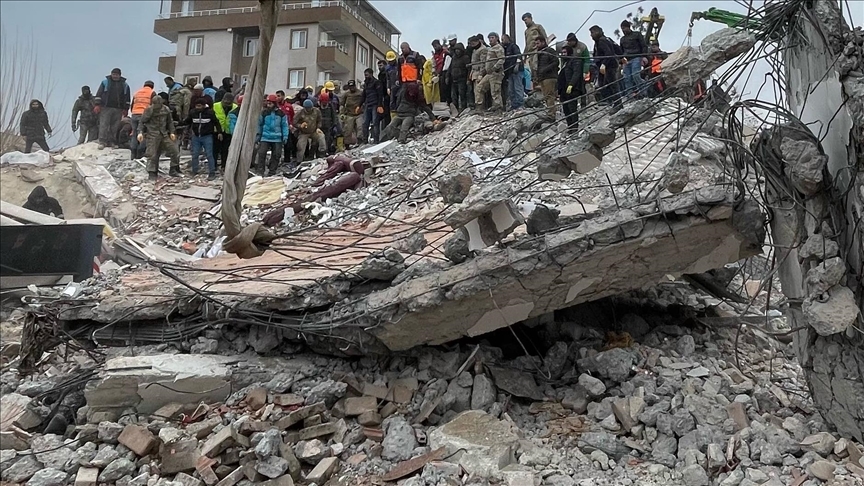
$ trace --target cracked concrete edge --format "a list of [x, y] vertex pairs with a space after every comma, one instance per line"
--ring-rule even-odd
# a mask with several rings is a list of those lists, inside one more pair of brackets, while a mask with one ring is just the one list
[[122, 228], [134, 218], [136, 211], [134, 205], [120, 200], [123, 194], [122, 189], [107, 169], [103, 166], [85, 161], [73, 161], [73, 170], [76, 179], [84, 188], [88, 198], [95, 208], [97, 213], [107, 221], [112, 228]]

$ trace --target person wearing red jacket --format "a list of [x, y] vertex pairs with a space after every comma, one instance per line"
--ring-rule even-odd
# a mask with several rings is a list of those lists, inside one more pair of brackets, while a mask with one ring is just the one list
[[292, 155], [296, 150], [297, 137], [295, 133], [296, 129], [293, 124], [295, 114], [295, 110], [291, 99], [286, 98], [285, 93], [283, 90], [276, 91], [276, 96], [278, 100], [277, 106], [287, 118], [289, 130], [289, 135], [288, 140], [285, 145], [285, 149], [283, 152], [285, 165], [292, 166], [291, 161]]

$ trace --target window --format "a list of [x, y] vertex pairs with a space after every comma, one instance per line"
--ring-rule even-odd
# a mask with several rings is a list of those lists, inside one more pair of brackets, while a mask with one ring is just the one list
[[289, 72], [289, 83], [288, 89], [301, 89], [305, 87], [305, 69], [290, 69]]
[[197, 36], [195, 37], [187, 37], [187, 56], [199, 56], [203, 54], [203, 48], [204, 36]]
[[368, 48], [359, 45], [358, 54], [359, 63], [365, 67], [369, 67], [369, 53]]
[[186, 85], [190, 83], [190, 82], [194, 85], [199, 83], [201, 76], [200, 74], [186, 74], [188, 75], [184, 75], [184, 85]]
[[257, 50], [258, 42], [259, 39], [256, 37], [252, 38], [245, 38], [244, 41], [243, 53], [243, 57], [252, 57], [256, 54]]
[[303, 49], [307, 48], [307, 36], [308, 32], [306, 28], [301, 30], [291, 30], [291, 49]]
[[189, 15], [193, 10], [192, 4], [192, 0], [183, 0], [181, 4], [181, 12], [185, 17], [185, 15]]

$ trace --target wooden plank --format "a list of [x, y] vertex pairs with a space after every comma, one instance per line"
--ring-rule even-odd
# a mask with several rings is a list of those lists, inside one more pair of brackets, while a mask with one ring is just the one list
[[403, 478], [421, 470], [429, 462], [440, 460], [446, 455], [446, 449], [443, 447], [432, 451], [427, 454], [399, 463], [381, 478], [385, 481], [390, 482]]
[[198, 199], [213, 202], [217, 202], [221, 196], [221, 190], [213, 188], [200, 186], [191, 186], [187, 189], [173, 191], [173, 194], [185, 197]]

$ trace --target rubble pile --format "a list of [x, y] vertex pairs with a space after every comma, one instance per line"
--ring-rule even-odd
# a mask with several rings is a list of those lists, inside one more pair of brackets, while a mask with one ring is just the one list
[[[507, 329], [475, 345], [467, 343], [446, 350], [426, 347], [404, 354], [348, 360], [280, 350], [285, 357], [259, 357], [251, 347], [239, 355], [235, 342], [256, 342], [215, 328], [177, 345], [109, 349], [105, 364], [99, 366], [80, 352], [65, 362], [58, 353], [45, 362], [49, 372], [24, 378], [14, 369], [2, 373], [2, 480], [34, 486], [69, 484], [167, 485], [348, 484], [364, 478], [413, 486], [482, 481], [512, 485], [777, 485], [860, 484], [864, 479], [861, 445], [830, 433], [813, 408], [791, 347], [763, 333], [744, 331], [735, 350], [735, 329], [684, 326], [669, 310], [683, 296], [679, 289], [662, 295], [671, 303], [667, 309], [626, 314], [610, 322], [601, 305], [580, 306], [523, 326], [517, 333], [545, 351], [526, 355]], [[82, 387], [63, 388], [77, 377]], [[691, 291], [688, 296], [705, 303], [704, 297]]]

